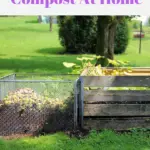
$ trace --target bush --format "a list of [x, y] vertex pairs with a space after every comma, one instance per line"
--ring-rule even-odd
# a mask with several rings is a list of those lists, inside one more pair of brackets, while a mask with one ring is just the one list
[[63, 16], [59, 17], [58, 16], [59, 32], [59, 37], [62, 47], [63, 45], [66, 49], [66, 52], [71, 53], [95, 53], [96, 41], [96, 17], [88, 16], [69, 16], [61, 17]]
[[127, 21], [125, 20], [122, 21], [122, 22], [117, 25], [115, 40], [115, 44], [114, 53], [116, 54], [120, 54], [124, 53], [127, 47], [129, 39], [129, 34]]
[[136, 22], [133, 23], [133, 28], [136, 29], [140, 28], [139, 27], [139, 24]]
[[[60, 16], [62, 17], [58, 17], [59, 31], [59, 40], [60, 38], [61, 45], [65, 47], [67, 53], [94, 53], [96, 52], [97, 30], [97, 17], [95, 16]], [[117, 26], [117, 33], [115, 43], [115, 53], [120, 53], [124, 52], [128, 43], [128, 30], [127, 21], [124, 21]]]

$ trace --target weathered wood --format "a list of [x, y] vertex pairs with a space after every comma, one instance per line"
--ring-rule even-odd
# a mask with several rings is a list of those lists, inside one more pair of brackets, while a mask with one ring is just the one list
[[84, 101], [85, 103], [100, 102], [107, 102], [105, 101], [109, 102], [118, 101], [118, 102], [125, 101], [136, 101], [134, 102], [145, 101], [150, 102], [150, 90], [148, 91], [141, 91], [137, 90], [137, 91], [124, 90], [120, 91], [113, 90], [108, 91], [96, 90], [88, 90], [90, 91], [85, 91], [84, 94]]
[[103, 87], [149, 87], [150, 85], [150, 76], [87, 76], [83, 77], [85, 76], [81, 77], [84, 79], [84, 86], [87, 87], [85, 86], [98, 87], [96, 86]]
[[[150, 67], [135, 67], [130, 70], [132, 71], [131, 74], [136, 72], [140, 74], [141, 73], [150, 73]], [[113, 67], [106, 67], [108, 68], [103, 67], [103, 69], [107, 69], [107, 71], [112, 71], [113, 69], [117, 69], [119, 68]], [[128, 67], [121, 67], [120, 69], [123, 69], [128, 70]]]
[[85, 104], [84, 107], [84, 116], [137, 116], [150, 115], [150, 104]]
[[112, 118], [112, 119], [107, 118], [103, 119], [101, 118], [97, 119], [91, 118], [93, 119], [89, 118], [85, 118], [84, 121], [84, 128], [87, 129], [94, 129], [98, 130], [102, 129], [106, 129], [123, 130], [129, 130], [129, 128], [150, 128], [150, 117], [145, 117], [139, 118], [140, 117], [136, 118], [131, 118], [115, 119]]

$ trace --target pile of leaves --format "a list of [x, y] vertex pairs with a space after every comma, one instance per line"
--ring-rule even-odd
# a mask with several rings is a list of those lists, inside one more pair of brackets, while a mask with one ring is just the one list
[[64, 108], [65, 106], [64, 100], [57, 99], [52, 99], [48, 97], [37, 94], [35, 91], [30, 88], [25, 88], [21, 89], [18, 89], [14, 91], [9, 92], [9, 94], [4, 99], [2, 105], [1, 103], [1, 107], [6, 106], [13, 106], [17, 107], [18, 111], [20, 111], [26, 109], [33, 110], [37, 110], [39, 111], [46, 108], [53, 108], [57, 107]]

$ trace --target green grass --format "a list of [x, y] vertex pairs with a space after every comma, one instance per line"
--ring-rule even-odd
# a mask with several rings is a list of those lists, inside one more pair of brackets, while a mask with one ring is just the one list
[[[49, 25], [45, 24], [38, 24], [36, 20], [38, 17], [27, 16], [25, 17], [0, 17], [0, 74], [2, 75], [14, 72], [19, 72], [26, 73], [30, 72], [39, 73], [66, 73], [69, 71], [61, 64], [65, 61], [72, 62], [76, 62], [76, 57], [80, 55], [63, 55], [57, 54], [65, 49], [60, 45], [58, 34], [58, 26], [56, 25], [53, 26], [53, 32], [49, 32]], [[114, 58], [121, 60], [126, 60], [130, 61], [131, 66], [139, 66], [146, 67], [150, 66], [150, 35], [147, 34], [145, 39], [142, 40], [142, 53], [140, 56], [138, 53], [138, 46], [139, 41], [131, 38], [126, 54], [118, 55]]]
[[62, 133], [57, 133], [52, 135], [44, 136], [33, 138], [27, 138], [5, 141], [7, 140], [0, 140], [0, 150], [150, 150], [150, 139], [147, 134], [139, 133], [138, 134], [134, 133], [130, 135], [128, 134], [121, 134], [119, 135], [111, 131], [104, 131], [100, 133], [93, 132], [88, 135], [88, 137], [82, 139], [70, 138]]
[[1, 17], [0, 20], [0, 72], [2, 73], [19, 72], [34, 72], [47, 73], [45, 72], [52, 73], [66, 73], [66, 69], [62, 64], [62, 62], [67, 61], [75, 61], [75, 60], [77, 56], [75, 55], [60, 55], [56, 54], [63, 50], [59, 42], [58, 31], [58, 26], [56, 25], [53, 26], [53, 32], [49, 32], [49, 26], [45, 24], [42, 24], [34, 23], [34, 20], [36, 20], [36, 17], [14, 17], [16, 18], [11, 17], [7, 18]]

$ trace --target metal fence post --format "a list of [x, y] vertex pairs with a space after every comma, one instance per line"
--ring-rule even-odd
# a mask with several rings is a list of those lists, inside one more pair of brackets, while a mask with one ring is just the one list
[[78, 84], [77, 86], [78, 82], [78, 79], [77, 79], [74, 84], [74, 129], [76, 129], [78, 125]]
[[84, 90], [83, 86], [84, 87], [83, 83], [83, 79], [81, 76], [80, 78], [76, 80], [74, 88], [75, 89], [74, 94], [75, 92], [74, 96], [75, 94], [74, 107], [74, 129], [79, 128], [77, 127], [82, 128], [83, 128], [83, 123], [84, 107]]
[[80, 77], [79, 79], [80, 83], [80, 87], [79, 90], [80, 88], [79, 97], [79, 117], [80, 119], [79, 120], [80, 128], [83, 128], [83, 124], [84, 112], [84, 86], [83, 77]]

